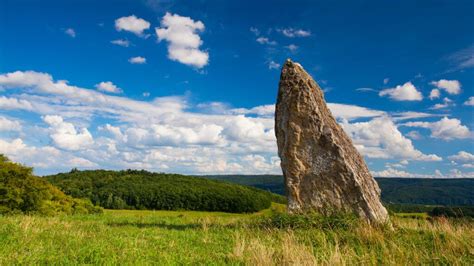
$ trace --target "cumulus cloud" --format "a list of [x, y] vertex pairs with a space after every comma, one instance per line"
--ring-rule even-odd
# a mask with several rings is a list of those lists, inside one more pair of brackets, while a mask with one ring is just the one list
[[435, 106], [433, 106], [429, 108], [435, 110], [447, 108], [454, 104], [451, 99], [450, 99], [446, 97], [443, 99], [443, 103], [439, 103], [434, 105]]
[[199, 48], [203, 43], [198, 33], [204, 31], [205, 27], [201, 21], [195, 21], [189, 17], [181, 16], [177, 14], [171, 14], [167, 12], [161, 21], [161, 27], [154, 28], [159, 41], [167, 40], [168, 44], [168, 58], [175, 61], [198, 68], [201, 68], [208, 64], [209, 58], [209, 53], [201, 50]]
[[449, 94], [457, 95], [458, 94], [461, 92], [461, 84], [459, 81], [455, 80], [450, 80], [442, 79], [438, 81], [432, 81], [431, 84], [432, 85], [447, 92]]
[[128, 47], [130, 46], [130, 42], [126, 39], [118, 39], [116, 40], [112, 40], [111, 43], [116, 45], [124, 47]]
[[435, 175], [420, 174], [407, 172], [407, 171], [395, 169], [390, 166], [386, 169], [381, 171], [373, 171], [371, 172], [374, 177], [382, 177], [387, 178], [391, 177], [404, 178], [433, 178], [434, 176]]
[[440, 120], [436, 122], [409, 122], [402, 125], [412, 127], [417, 127], [429, 129], [431, 132], [431, 137], [445, 140], [462, 139], [469, 138], [471, 135], [469, 128], [461, 124], [461, 121], [455, 118], [450, 119], [450, 118], [445, 117]]
[[98, 167], [98, 164], [92, 162], [86, 159], [78, 157], [74, 157], [76, 158], [73, 158], [68, 161], [68, 165], [79, 168], [91, 168]]
[[64, 33], [68, 35], [73, 38], [77, 37], [76, 36], [76, 33], [74, 29], [70, 28], [69, 28], [65, 30], [64, 29]]
[[474, 155], [468, 152], [464, 151], [459, 151], [457, 154], [449, 156], [448, 159], [455, 161], [464, 162], [474, 162]]
[[95, 87], [98, 89], [96, 90], [112, 93], [121, 93], [123, 92], [121, 88], [118, 87], [110, 81], [105, 81], [107, 82], [100, 82], [100, 83], [95, 85]]
[[134, 15], [130, 15], [132, 16], [122, 17], [115, 20], [115, 27], [117, 31], [126, 31], [131, 32], [138, 36], [144, 36], [144, 31], [149, 29], [151, 24], [147, 21], [143, 19], [139, 18]]
[[422, 94], [416, 88], [411, 82], [406, 82], [405, 84], [401, 85], [399, 85], [394, 88], [385, 89], [379, 92], [379, 96], [386, 96], [392, 99], [392, 100], [401, 101], [421, 101], [423, 98]]
[[0, 139], [0, 153], [7, 155], [11, 159], [17, 162], [25, 163], [31, 166], [42, 168], [50, 167], [56, 163], [60, 163], [61, 153], [60, 151], [53, 147], [48, 146], [38, 147], [31, 147], [24, 143], [22, 139], [16, 138], [17, 139], [7, 140]]
[[429, 98], [431, 100], [436, 99], [440, 97], [440, 90], [438, 89], [432, 89], [430, 93]]
[[129, 63], [134, 64], [145, 64], [146, 62], [146, 58], [139, 56], [135, 57], [132, 57], [128, 59]]
[[342, 126], [346, 132], [352, 139], [356, 147], [362, 153], [370, 158], [392, 158], [409, 159], [423, 161], [439, 161], [443, 159], [437, 155], [431, 154], [427, 155], [416, 149], [413, 145], [411, 140], [404, 137], [397, 127], [389, 117], [385, 116], [379, 117], [366, 122], [348, 123], [347, 121], [343, 121]]
[[0, 116], [0, 132], [3, 131], [19, 131], [21, 130], [21, 126], [20, 122], [6, 118], [7, 117]]
[[470, 98], [464, 102], [464, 105], [470, 106], [474, 106], [474, 96], [470, 96], [472, 97], [468, 97]]
[[32, 110], [33, 108], [32, 104], [28, 101], [20, 99], [14, 98], [10, 98], [3, 96], [1, 96], [0, 99], [0, 109], [7, 110], [17, 109], [28, 110]]
[[245, 108], [238, 108], [232, 109], [231, 108], [230, 113], [237, 114], [255, 114], [261, 116], [273, 116], [275, 112], [275, 105], [271, 104], [269, 105], [267, 105], [257, 106], [249, 109]]
[[55, 115], [48, 115], [43, 117], [43, 121], [48, 124], [51, 128], [51, 134], [50, 136], [54, 144], [58, 147], [67, 150], [79, 150], [84, 149], [93, 144], [93, 140], [92, 136], [86, 128], [82, 128], [79, 133], [75, 127], [72, 123], [65, 122], [61, 116]]
[[290, 38], [301, 37], [307, 37], [311, 36], [311, 32], [307, 30], [291, 28], [287, 28], [283, 29], [277, 29], [277, 31], [281, 33], [285, 36]]
[[405, 135], [408, 137], [412, 139], [417, 140], [422, 139], [422, 135], [417, 131], [410, 131]]
[[[49, 74], [30, 71], [0, 74], [0, 85], [3, 89], [26, 92], [14, 96], [31, 103], [32, 111], [42, 116], [45, 123], [34, 125], [46, 133], [44, 137], [50, 138], [52, 147], [48, 147], [50, 160], [37, 162], [38, 167], [52, 171], [52, 165], [60, 166], [63, 171], [76, 166], [83, 162], [82, 167], [95, 164], [102, 168], [114, 169], [133, 168], [184, 173], [281, 173], [278, 162], [274, 128], [274, 105], [263, 105], [250, 108], [233, 108], [219, 102], [195, 106], [182, 96], [163, 97], [145, 101], [134, 100], [123, 96], [109, 95], [96, 90], [83, 88], [72, 85], [65, 81], [55, 80]], [[339, 120], [343, 120], [343, 125], [360, 151], [371, 158], [381, 158], [408, 159], [424, 161], [436, 161], [442, 159], [435, 155], [425, 154], [415, 148], [412, 143], [401, 134], [392, 120], [385, 112], [357, 106], [338, 104], [329, 104], [331, 110]], [[41, 154], [42, 147], [27, 146], [21, 139], [15, 141], [16, 146], [12, 146], [12, 140], [4, 141], [0, 136], [0, 153], [2, 145], [5, 152], [14, 159], [20, 158], [19, 162], [30, 163], [35, 162], [34, 155]], [[406, 112], [408, 114], [398, 114], [399, 117], [419, 117], [429, 115], [424, 113], [415, 114]], [[98, 129], [82, 126], [99, 122]], [[357, 118], [370, 121], [352, 123]], [[22, 156], [14, 148], [29, 154]], [[84, 161], [75, 158], [82, 158], [92, 163]]]
[[463, 172], [458, 169], [451, 169], [448, 173], [444, 174], [439, 170], [435, 170], [434, 174], [427, 174], [411, 173], [406, 171], [400, 170], [395, 169], [389, 166], [387, 169], [380, 171], [372, 171], [372, 175], [376, 177], [386, 177], [418, 178], [474, 178], [474, 172]]

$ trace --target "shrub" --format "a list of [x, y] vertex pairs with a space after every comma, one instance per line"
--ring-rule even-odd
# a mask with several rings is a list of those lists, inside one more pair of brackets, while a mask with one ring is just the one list
[[89, 200], [75, 199], [66, 195], [61, 191], [46, 181], [33, 175], [32, 168], [26, 167], [20, 164], [11, 162], [7, 157], [0, 155], [0, 214], [11, 214], [20, 213], [31, 214], [54, 215], [60, 213], [70, 214], [79, 213], [100, 213], [102, 209], [93, 205]]

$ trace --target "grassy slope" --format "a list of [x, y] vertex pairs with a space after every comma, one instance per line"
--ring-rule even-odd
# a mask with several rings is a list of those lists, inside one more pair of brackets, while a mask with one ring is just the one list
[[[205, 264], [289, 264], [318, 263], [328, 264], [349, 263], [374, 264], [378, 263], [391, 264], [444, 263], [442, 262], [469, 264], [474, 263], [474, 223], [465, 221], [457, 222], [441, 219], [431, 222], [420, 217], [392, 217], [395, 230], [374, 229], [361, 224], [351, 229], [335, 229], [331, 230], [311, 229], [290, 229], [263, 228], [255, 225], [255, 217], [268, 215], [268, 210], [253, 214], [239, 214], [196, 212], [113, 210], [100, 216], [86, 215], [66, 216], [50, 218], [34, 216], [22, 216], [0, 217], [0, 265], [7, 265], [15, 263], [32, 264], [58, 263], [65, 264], [91, 263], [96, 264], [175, 264], [179, 263], [192, 264], [200, 263]], [[284, 208], [281, 204], [273, 208]]]

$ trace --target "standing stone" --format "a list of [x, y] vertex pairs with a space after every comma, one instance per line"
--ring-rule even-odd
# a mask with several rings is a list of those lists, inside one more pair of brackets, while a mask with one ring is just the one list
[[371, 175], [363, 159], [341, 127], [333, 117], [325, 102], [322, 90], [301, 65], [288, 59], [285, 63], [281, 73], [275, 117], [275, 129], [281, 165], [285, 179], [288, 202], [288, 211], [292, 213], [315, 211], [324, 214], [329, 214], [337, 212], [352, 212], [371, 223], [376, 224], [388, 222], [388, 214], [380, 201], [380, 190], [376, 182]]

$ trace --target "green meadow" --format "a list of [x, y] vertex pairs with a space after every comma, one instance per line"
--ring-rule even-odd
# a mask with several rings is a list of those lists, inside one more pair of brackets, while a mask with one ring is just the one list
[[288, 265], [401, 264], [405, 265], [422, 264], [445, 264], [474, 265], [474, 223], [468, 219], [430, 218], [424, 214], [391, 216], [393, 228], [387, 227], [374, 228], [355, 220], [347, 218], [312, 219], [311, 224], [305, 224], [306, 219], [295, 221], [284, 213], [284, 205], [273, 204], [271, 208], [252, 214], [235, 214], [214, 212], [121, 210], [106, 210], [103, 214], [75, 215], [62, 215], [53, 217], [20, 215], [0, 216], [0, 265], [23, 264], [54, 264], [69, 265], [73, 264], [170, 265], [182, 264], [239, 265], [264, 265], [281, 264]]

